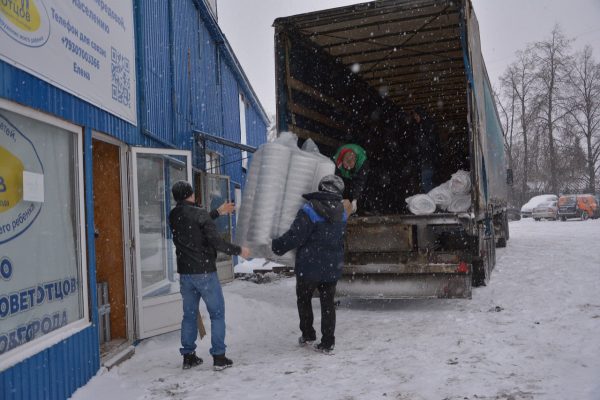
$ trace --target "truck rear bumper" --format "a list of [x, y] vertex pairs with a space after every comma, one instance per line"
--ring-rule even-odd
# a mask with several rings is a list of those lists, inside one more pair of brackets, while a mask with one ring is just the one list
[[401, 299], [424, 298], [471, 298], [472, 292], [472, 279], [470, 266], [465, 267], [458, 264], [436, 264], [432, 265], [358, 265], [345, 267], [344, 272], [337, 286], [337, 296], [368, 299]]

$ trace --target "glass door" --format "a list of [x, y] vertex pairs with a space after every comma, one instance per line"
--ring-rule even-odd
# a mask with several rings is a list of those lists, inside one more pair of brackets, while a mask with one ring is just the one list
[[185, 151], [162, 149], [132, 148], [131, 168], [132, 174], [132, 205], [134, 225], [135, 265], [136, 315], [137, 338], [145, 338], [179, 329], [181, 324], [182, 312], [181, 297], [179, 291], [179, 277], [176, 271], [176, 261], [175, 252], [168, 223], [168, 216], [175, 203], [170, 190], [174, 182], [181, 180], [191, 181], [191, 152]]
[[[223, 203], [231, 201], [230, 186], [230, 178], [224, 175], [210, 174], [200, 171], [195, 171], [195, 176], [196, 198], [199, 205], [205, 207], [209, 212], [217, 208]], [[233, 264], [233, 258], [225, 253], [218, 252], [217, 257], [217, 272], [221, 282], [229, 282], [234, 279]], [[218, 217], [214, 222], [220, 235], [224, 240], [231, 241], [232, 237], [232, 219], [231, 215]]]

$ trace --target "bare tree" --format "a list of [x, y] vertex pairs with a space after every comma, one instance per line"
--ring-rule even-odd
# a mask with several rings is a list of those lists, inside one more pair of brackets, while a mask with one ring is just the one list
[[[508, 167], [513, 173], [513, 178], [515, 169], [514, 152], [515, 120], [516, 94], [514, 88], [510, 87], [504, 87], [504, 98], [499, 95], [497, 90], [492, 91], [494, 96], [502, 117], [501, 121], [502, 125], [504, 142], [504, 146], [508, 156]], [[514, 188], [511, 186], [509, 190], [509, 202], [512, 203], [514, 199]], [[505, 100], [507, 104], [503, 104]]]
[[539, 104], [541, 108], [540, 118], [545, 127], [547, 137], [550, 191], [559, 194], [558, 170], [557, 165], [558, 161], [555, 143], [555, 135], [558, 122], [563, 118], [568, 111], [566, 106], [564, 93], [569, 70], [568, 59], [568, 53], [570, 49], [570, 42], [564, 35], [558, 26], [555, 26], [549, 39], [534, 44], [534, 59], [537, 69], [537, 81], [539, 85]]
[[569, 80], [571, 93], [569, 114], [574, 123], [576, 133], [584, 140], [586, 168], [589, 181], [587, 187], [593, 194], [596, 190], [596, 177], [599, 166], [597, 166], [600, 156], [600, 64], [595, 63], [592, 53], [592, 49], [588, 44], [584, 50], [576, 55], [574, 64], [569, 76]]
[[501, 83], [504, 89], [504, 94], [515, 98], [516, 115], [519, 119], [520, 131], [522, 137], [523, 157], [523, 172], [521, 194], [521, 202], [525, 202], [528, 191], [528, 184], [529, 176], [528, 171], [529, 159], [529, 140], [530, 128], [533, 123], [536, 110], [534, 105], [535, 91], [535, 66], [533, 58], [532, 49], [529, 48], [524, 51], [517, 52], [517, 60], [508, 67], [501, 79]]

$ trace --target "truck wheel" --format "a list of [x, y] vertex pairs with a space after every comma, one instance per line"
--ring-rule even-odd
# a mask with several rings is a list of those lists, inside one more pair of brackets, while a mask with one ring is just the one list
[[566, 221], [566, 217], [563, 216], [559, 218], [562, 220], [560, 221], [565, 222]]
[[494, 229], [492, 229], [490, 237], [485, 238], [482, 231], [478, 236], [479, 246], [478, 257], [473, 261], [472, 268], [472, 286], [476, 287], [481, 286], [486, 286], [490, 279], [492, 270], [495, 265], [495, 240]]
[[497, 236], [496, 247], [499, 248], [505, 248], [509, 239], [509, 229], [508, 218], [506, 213], [503, 213], [501, 217], [500, 218], [500, 228]]
[[483, 260], [473, 261], [472, 268], [472, 286], [475, 287], [486, 286], [489, 281], [489, 269], [487, 261]]

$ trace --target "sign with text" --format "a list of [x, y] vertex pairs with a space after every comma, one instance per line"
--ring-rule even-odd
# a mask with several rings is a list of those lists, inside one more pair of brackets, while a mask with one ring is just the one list
[[68, 92], [133, 124], [137, 124], [136, 105], [135, 51], [132, 1], [115, 0], [0, 0], [0, 58]]
[[19, 348], [74, 322], [82, 319], [84, 302], [81, 288], [83, 275], [80, 200], [82, 188], [79, 179], [78, 162], [80, 141], [76, 133], [0, 108], [0, 372], [6, 359]]

